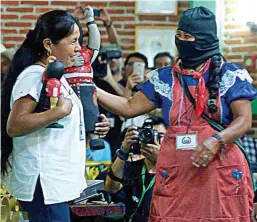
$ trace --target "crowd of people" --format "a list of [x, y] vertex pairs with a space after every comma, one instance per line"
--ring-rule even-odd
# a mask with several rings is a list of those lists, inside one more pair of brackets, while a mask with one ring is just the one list
[[[84, 175], [85, 171], [85, 161], [113, 161], [111, 168], [98, 174], [98, 179], [104, 179], [106, 191], [110, 192], [114, 202], [121, 202], [125, 204], [126, 213], [122, 221], [127, 221], [216, 222], [242, 222], [257, 221], [257, 204], [253, 204], [254, 200], [254, 192], [249, 165], [243, 152], [238, 147], [239, 140], [252, 125], [251, 101], [257, 98], [257, 91], [251, 84], [252, 80], [247, 70], [236, 64], [227, 62], [221, 53], [214, 14], [204, 6], [190, 9], [181, 14], [175, 38], [178, 56], [175, 60], [169, 52], [159, 52], [154, 58], [154, 67], [149, 67], [147, 57], [139, 52], [134, 52], [123, 58], [116, 30], [106, 9], [100, 8], [100, 16], [94, 16], [93, 7], [87, 6], [86, 8], [78, 7], [74, 10], [74, 14], [60, 10], [53, 10], [40, 16], [33, 30], [29, 31], [24, 41], [15, 54], [11, 56], [2, 44], [1, 55], [2, 104], [11, 104], [2, 107], [2, 122], [1, 126], [2, 144], [1, 170], [3, 183], [11, 194], [18, 199], [23, 210], [28, 211], [30, 222], [70, 221], [69, 202], [78, 197], [87, 186]], [[54, 61], [59, 61], [64, 65], [65, 75], [60, 80], [60, 95], [56, 106], [42, 112], [38, 112], [43, 84], [42, 75]], [[99, 114], [93, 134], [100, 138], [104, 138], [104, 150], [90, 150], [90, 137], [87, 131], [86, 122], [88, 113], [85, 102], [82, 98], [83, 88], [87, 82], [74, 82], [79, 78], [89, 79], [92, 89], [92, 103]], [[95, 20], [102, 21], [108, 35], [110, 46], [100, 46], [100, 36]], [[86, 20], [88, 33], [84, 33], [79, 20]], [[136, 64], [143, 64], [143, 78], [135, 67]], [[63, 125], [63, 129], [56, 129], [48, 126], [57, 122]]]

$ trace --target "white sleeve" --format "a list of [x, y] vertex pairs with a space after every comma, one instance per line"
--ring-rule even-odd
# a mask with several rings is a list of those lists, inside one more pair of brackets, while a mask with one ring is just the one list
[[38, 103], [40, 96], [43, 84], [42, 81], [42, 76], [43, 72], [33, 71], [35, 72], [26, 72], [26, 74], [24, 76], [23, 73], [19, 76], [13, 88], [12, 93], [11, 106], [11, 108], [14, 102], [22, 97], [29, 95], [33, 97]]
[[99, 52], [99, 50], [93, 50], [93, 55], [90, 63], [92, 64], [96, 58]]
[[88, 42], [88, 48], [95, 50], [99, 50], [100, 49], [100, 45], [101, 41], [100, 33], [96, 24], [90, 24], [88, 27], [88, 35], [89, 33]]

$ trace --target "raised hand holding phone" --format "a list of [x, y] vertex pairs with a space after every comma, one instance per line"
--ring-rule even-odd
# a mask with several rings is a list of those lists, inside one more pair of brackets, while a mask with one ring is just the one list
[[139, 77], [142, 83], [144, 80], [144, 75], [145, 67], [145, 63], [143, 62], [134, 62], [133, 67], [133, 72], [137, 74]]

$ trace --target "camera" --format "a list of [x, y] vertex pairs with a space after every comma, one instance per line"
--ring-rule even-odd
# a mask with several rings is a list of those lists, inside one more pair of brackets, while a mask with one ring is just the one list
[[107, 74], [107, 64], [109, 60], [116, 58], [121, 58], [122, 56], [122, 52], [119, 47], [115, 44], [111, 44], [113, 45], [110, 45], [100, 49], [100, 51], [97, 57], [93, 63], [92, 62], [92, 66], [94, 73], [94, 77], [105, 77]]
[[151, 119], [146, 119], [143, 124], [141, 128], [138, 129], [139, 133], [139, 141], [146, 144], [154, 144], [154, 141], [156, 138], [158, 142], [158, 133], [157, 131], [153, 129], [153, 124]]
[[94, 15], [94, 16], [99, 17], [101, 13], [101, 10], [97, 9], [93, 9]]
[[148, 118], [146, 118], [142, 126], [143, 127], [138, 128], [139, 136], [139, 140], [137, 143], [133, 144], [131, 148], [131, 152], [134, 154], [140, 154], [140, 147], [141, 149], [139, 142], [140, 140], [142, 143], [149, 144], [154, 144], [155, 139], [156, 140], [160, 143], [161, 139], [164, 135], [159, 133], [155, 130], [153, 128], [153, 124], [152, 119]]

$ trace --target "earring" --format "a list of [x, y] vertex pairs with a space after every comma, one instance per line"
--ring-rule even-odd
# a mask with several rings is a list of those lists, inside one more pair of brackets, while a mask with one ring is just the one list
[[47, 50], [47, 57], [50, 57], [52, 54], [51, 50]]

